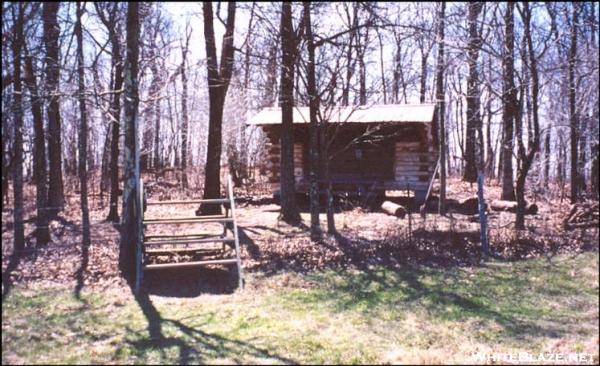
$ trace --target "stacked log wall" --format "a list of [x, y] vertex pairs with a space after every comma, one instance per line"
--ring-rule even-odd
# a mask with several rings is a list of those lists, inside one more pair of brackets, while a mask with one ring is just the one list
[[[274, 190], [279, 189], [280, 179], [280, 174], [281, 150], [279, 130], [277, 128], [268, 126], [270, 127], [264, 127], [264, 131], [267, 137], [267, 141], [265, 145], [267, 160], [264, 165], [266, 169], [267, 181]], [[303, 158], [304, 151], [302, 143], [294, 143], [293, 149], [294, 153], [294, 174], [296, 183], [299, 183], [304, 177], [304, 156]]]

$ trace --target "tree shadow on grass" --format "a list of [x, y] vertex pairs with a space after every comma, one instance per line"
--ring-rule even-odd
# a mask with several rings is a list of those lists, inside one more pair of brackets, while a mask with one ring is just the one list
[[252, 259], [256, 259], [260, 258], [261, 254], [260, 249], [251, 237], [247, 235], [246, 230], [255, 233], [259, 233], [247, 227], [238, 226], [238, 230], [239, 242], [240, 246], [246, 246], [247, 251]]
[[[498, 324], [503, 328], [502, 336], [520, 341], [533, 337], [561, 338], [568, 335], [572, 321], [564, 317], [557, 317], [548, 322], [544, 310], [522, 298], [516, 291], [509, 296], [515, 296], [514, 300], [505, 300], [511, 303], [501, 304], [486, 300], [486, 292], [491, 297], [499, 295], [495, 288], [526, 288], [530, 286], [529, 279], [520, 278], [518, 286], [514, 287], [516, 278], [510, 277], [494, 276], [480, 288], [467, 288], [463, 291], [454, 289], [464, 279], [454, 270], [405, 264], [393, 269], [383, 270], [379, 267], [361, 267], [361, 272], [349, 274], [342, 270], [336, 271], [337, 275], [343, 277], [343, 281], [330, 281], [328, 291], [318, 292], [307, 300], [313, 302], [329, 301], [337, 312], [350, 310], [373, 311], [384, 310], [390, 307], [420, 308], [425, 310], [428, 317], [445, 321], [464, 321], [470, 319], [477, 319]], [[471, 292], [480, 292], [472, 297]], [[429, 280], [438, 277], [437, 282]]]
[[237, 267], [233, 265], [227, 266], [220, 266], [216, 265], [209, 267], [187, 267], [163, 269], [152, 271], [146, 271], [143, 278], [142, 291], [159, 296], [184, 298], [196, 297], [203, 294], [232, 294], [238, 286]]
[[[161, 358], [161, 362], [172, 362], [167, 354], [168, 349], [174, 347], [178, 349], [178, 364], [202, 363], [212, 359], [223, 359], [230, 360], [238, 364], [243, 364], [246, 357], [254, 357], [262, 360], [267, 359], [290, 364], [296, 364], [294, 360], [278, 355], [267, 349], [258, 347], [246, 342], [228, 338], [220, 335], [204, 332], [197, 326], [191, 326], [184, 323], [184, 319], [180, 320], [163, 318], [152, 302], [147, 292], [141, 291], [135, 298], [148, 322], [147, 330], [149, 337], [144, 339], [138, 332], [128, 331], [142, 340], [128, 340], [127, 343], [133, 347], [138, 356], [143, 358], [146, 353], [155, 350], [159, 351]], [[163, 331], [163, 326], [168, 326], [175, 329], [175, 332], [183, 335], [178, 337], [166, 336]]]
[[7, 297], [9, 293], [13, 286], [13, 281], [11, 277], [12, 272], [16, 270], [21, 260], [20, 254], [13, 253], [10, 257], [9, 262], [6, 268], [2, 274], [2, 302]]
[[89, 248], [91, 243], [88, 239], [88, 241], [82, 240], [82, 244], [81, 263], [75, 275], [76, 279], [76, 285], [74, 290], [74, 294], [77, 299], [81, 300], [81, 292], [84, 286], [84, 274], [88, 266], [89, 260]]

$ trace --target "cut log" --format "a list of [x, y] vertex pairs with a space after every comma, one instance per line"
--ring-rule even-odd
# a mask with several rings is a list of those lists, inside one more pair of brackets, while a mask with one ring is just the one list
[[390, 201], [384, 201], [381, 207], [384, 212], [390, 215], [392, 215], [403, 219], [407, 212], [407, 210], [402, 206], [397, 204]]
[[478, 213], [478, 200], [477, 196], [472, 196], [462, 199], [458, 200], [457, 204], [454, 207], [457, 212], [460, 213], [467, 215], [474, 215]]
[[[516, 213], [517, 207], [517, 201], [494, 200], [491, 204], [492, 210], [497, 211], [505, 211], [509, 212]], [[530, 215], [535, 215], [538, 211], [538, 206], [534, 203], [526, 204], [525, 210], [525, 214]]]

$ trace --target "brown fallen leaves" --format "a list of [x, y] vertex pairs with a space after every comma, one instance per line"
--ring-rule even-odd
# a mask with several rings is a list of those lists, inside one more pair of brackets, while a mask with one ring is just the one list
[[[324, 235], [322, 241], [312, 242], [306, 230], [289, 226], [277, 220], [279, 206], [272, 204], [267, 194], [259, 198], [255, 195], [241, 200], [237, 210], [242, 260], [245, 270], [268, 274], [281, 271], [296, 271], [305, 272], [333, 267], [382, 265], [395, 266], [401, 263], [414, 263], [432, 266], [468, 266], [478, 264], [482, 256], [477, 223], [469, 223], [468, 216], [457, 214], [441, 217], [435, 213], [423, 218], [413, 212], [411, 218], [411, 229], [408, 228], [408, 216], [402, 219], [357, 208], [335, 214], [339, 234], [332, 236]], [[81, 244], [81, 227], [79, 203], [76, 195], [68, 197], [65, 210], [51, 224], [52, 241], [45, 247], [35, 248], [35, 225], [34, 188], [28, 185], [25, 198], [26, 237], [30, 251], [21, 258], [16, 268], [10, 266], [13, 241], [12, 209], [5, 207], [2, 212], [2, 258], [3, 280], [6, 275], [12, 283], [46, 282], [75, 285], [79, 279], [85, 287], [105, 288], [125, 285], [118, 272], [119, 233], [116, 226], [104, 221], [108, 207], [101, 205], [97, 196], [90, 200], [91, 230], [91, 245], [87, 253], [87, 265], [80, 280], [77, 275], [84, 261], [84, 251]], [[570, 213], [565, 203], [537, 201], [541, 211], [527, 218], [528, 230], [520, 232], [514, 230], [514, 213], [502, 212], [489, 217], [491, 252], [507, 259], [518, 259], [565, 252], [573, 252], [598, 248], [598, 202], [576, 205]], [[168, 196], [172, 199], [185, 199], [180, 193], [169, 191], [173, 189], [157, 183], [148, 187], [155, 200]], [[158, 211], [147, 213], [158, 216], [189, 215], [196, 207], [170, 207], [158, 206]], [[596, 226], [565, 230], [564, 222], [575, 224], [595, 220]], [[468, 185], [457, 183], [455, 189], [465, 196], [472, 194]], [[486, 191], [490, 200], [500, 196], [494, 186]], [[157, 233], [183, 229], [162, 227]], [[309, 218], [304, 210], [303, 217], [305, 221]]]

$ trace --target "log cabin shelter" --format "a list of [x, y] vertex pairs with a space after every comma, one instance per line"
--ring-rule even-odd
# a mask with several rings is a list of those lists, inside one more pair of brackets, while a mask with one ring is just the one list
[[[380, 194], [387, 190], [412, 191], [418, 200], [423, 200], [429, 193], [437, 169], [438, 153], [437, 132], [435, 128], [436, 108], [435, 104], [388, 105], [335, 107], [321, 110], [322, 121], [319, 125], [320, 134], [319, 143], [326, 146], [329, 166], [329, 179], [335, 192], [356, 193], [360, 195], [374, 191]], [[279, 190], [281, 114], [281, 108], [265, 108], [248, 120], [247, 125], [259, 126], [266, 135], [266, 160], [264, 170], [274, 192]], [[308, 192], [309, 182], [309, 107], [295, 107], [293, 115], [294, 169], [297, 192]], [[324, 156], [320, 158], [320, 170], [325, 165]], [[321, 184], [327, 183], [322, 179]]]

